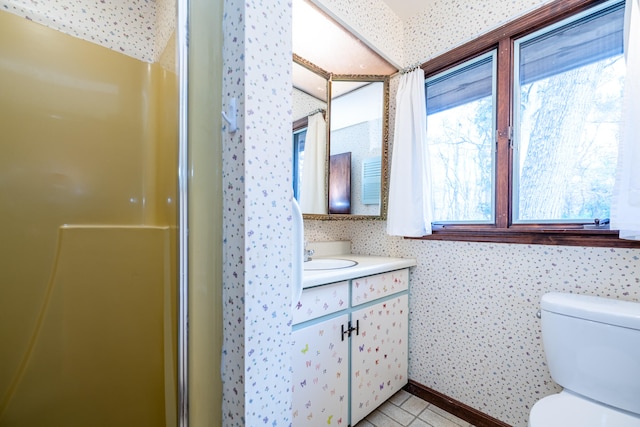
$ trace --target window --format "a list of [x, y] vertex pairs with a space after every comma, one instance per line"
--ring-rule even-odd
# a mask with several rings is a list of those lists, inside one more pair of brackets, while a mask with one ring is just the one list
[[595, 246], [634, 246], [638, 244], [617, 241], [617, 232], [592, 225], [596, 219], [608, 218], [617, 162], [618, 130], [621, 114], [625, 66], [623, 57], [624, 1], [596, 1], [560, 0], [424, 64], [427, 105], [427, 134], [434, 205], [434, 235], [430, 239], [497, 241]]
[[494, 203], [495, 177], [495, 50], [488, 54], [480, 56], [426, 80], [427, 108], [427, 136], [431, 161], [430, 168], [433, 179], [432, 197], [434, 201], [434, 218], [449, 223], [493, 223], [495, 218]]
[[601, 10], [516, 40], [514, 44], [515, 62], [514, 107], [514, 173], [513, 222], [593, 222], [594, 218], [608, 218], [617, 162], [618, 126], [621, 119], [624, 78], [623, 37], [624, 3], [618, 3]]
[[293, 175], [292, 179], [293, 183], [294, 196], [296, 200], [300, 200], [299, 196], [300, 186], [302, 179], [302, 168], [304, 160], [304, 152], [307, 129], [305, 126], [304, 128], [293, 131], [293, 169], [292, 171]]

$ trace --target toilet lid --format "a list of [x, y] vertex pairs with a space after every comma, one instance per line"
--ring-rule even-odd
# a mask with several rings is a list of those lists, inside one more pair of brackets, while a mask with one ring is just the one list
[[602, 405], [577, 396], [567, 391], [543, 398], [534, 405], [530, 413], [529, 422], [529, 427], [640, 427], [640, 415], [634, 416]]

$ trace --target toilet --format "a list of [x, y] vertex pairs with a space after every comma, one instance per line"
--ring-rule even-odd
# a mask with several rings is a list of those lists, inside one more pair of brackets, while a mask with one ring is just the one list
[[561, 293], [548, 293], [543, 296], [541, 302], [541, 312], [543, 345], [551, 376], [564, 389], [559, 393], [543, 398], [532, 407], [529, 418], [529, 427], [640, 427], [640, 304], [601, 297]]

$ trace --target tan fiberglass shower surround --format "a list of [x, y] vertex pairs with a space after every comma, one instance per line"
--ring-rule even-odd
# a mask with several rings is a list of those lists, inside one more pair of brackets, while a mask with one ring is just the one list
[[175, 72], [62, 33], [5, 11], [0, 11], [0, 219], [0, 380], [0, 426], [66, 425], [70, 426], [170, 426], [176, 423], [176, 322], [175, 318], [176, 254], [177, 81]]

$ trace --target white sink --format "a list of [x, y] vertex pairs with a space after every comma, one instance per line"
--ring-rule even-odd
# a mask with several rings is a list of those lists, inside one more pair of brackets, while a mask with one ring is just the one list
[[344, 259], [318, 258], [303, 263], [304, 270], [329, 270], [346, 268], [351, 267], [357, 265], [357, 262], [352, 260]]

